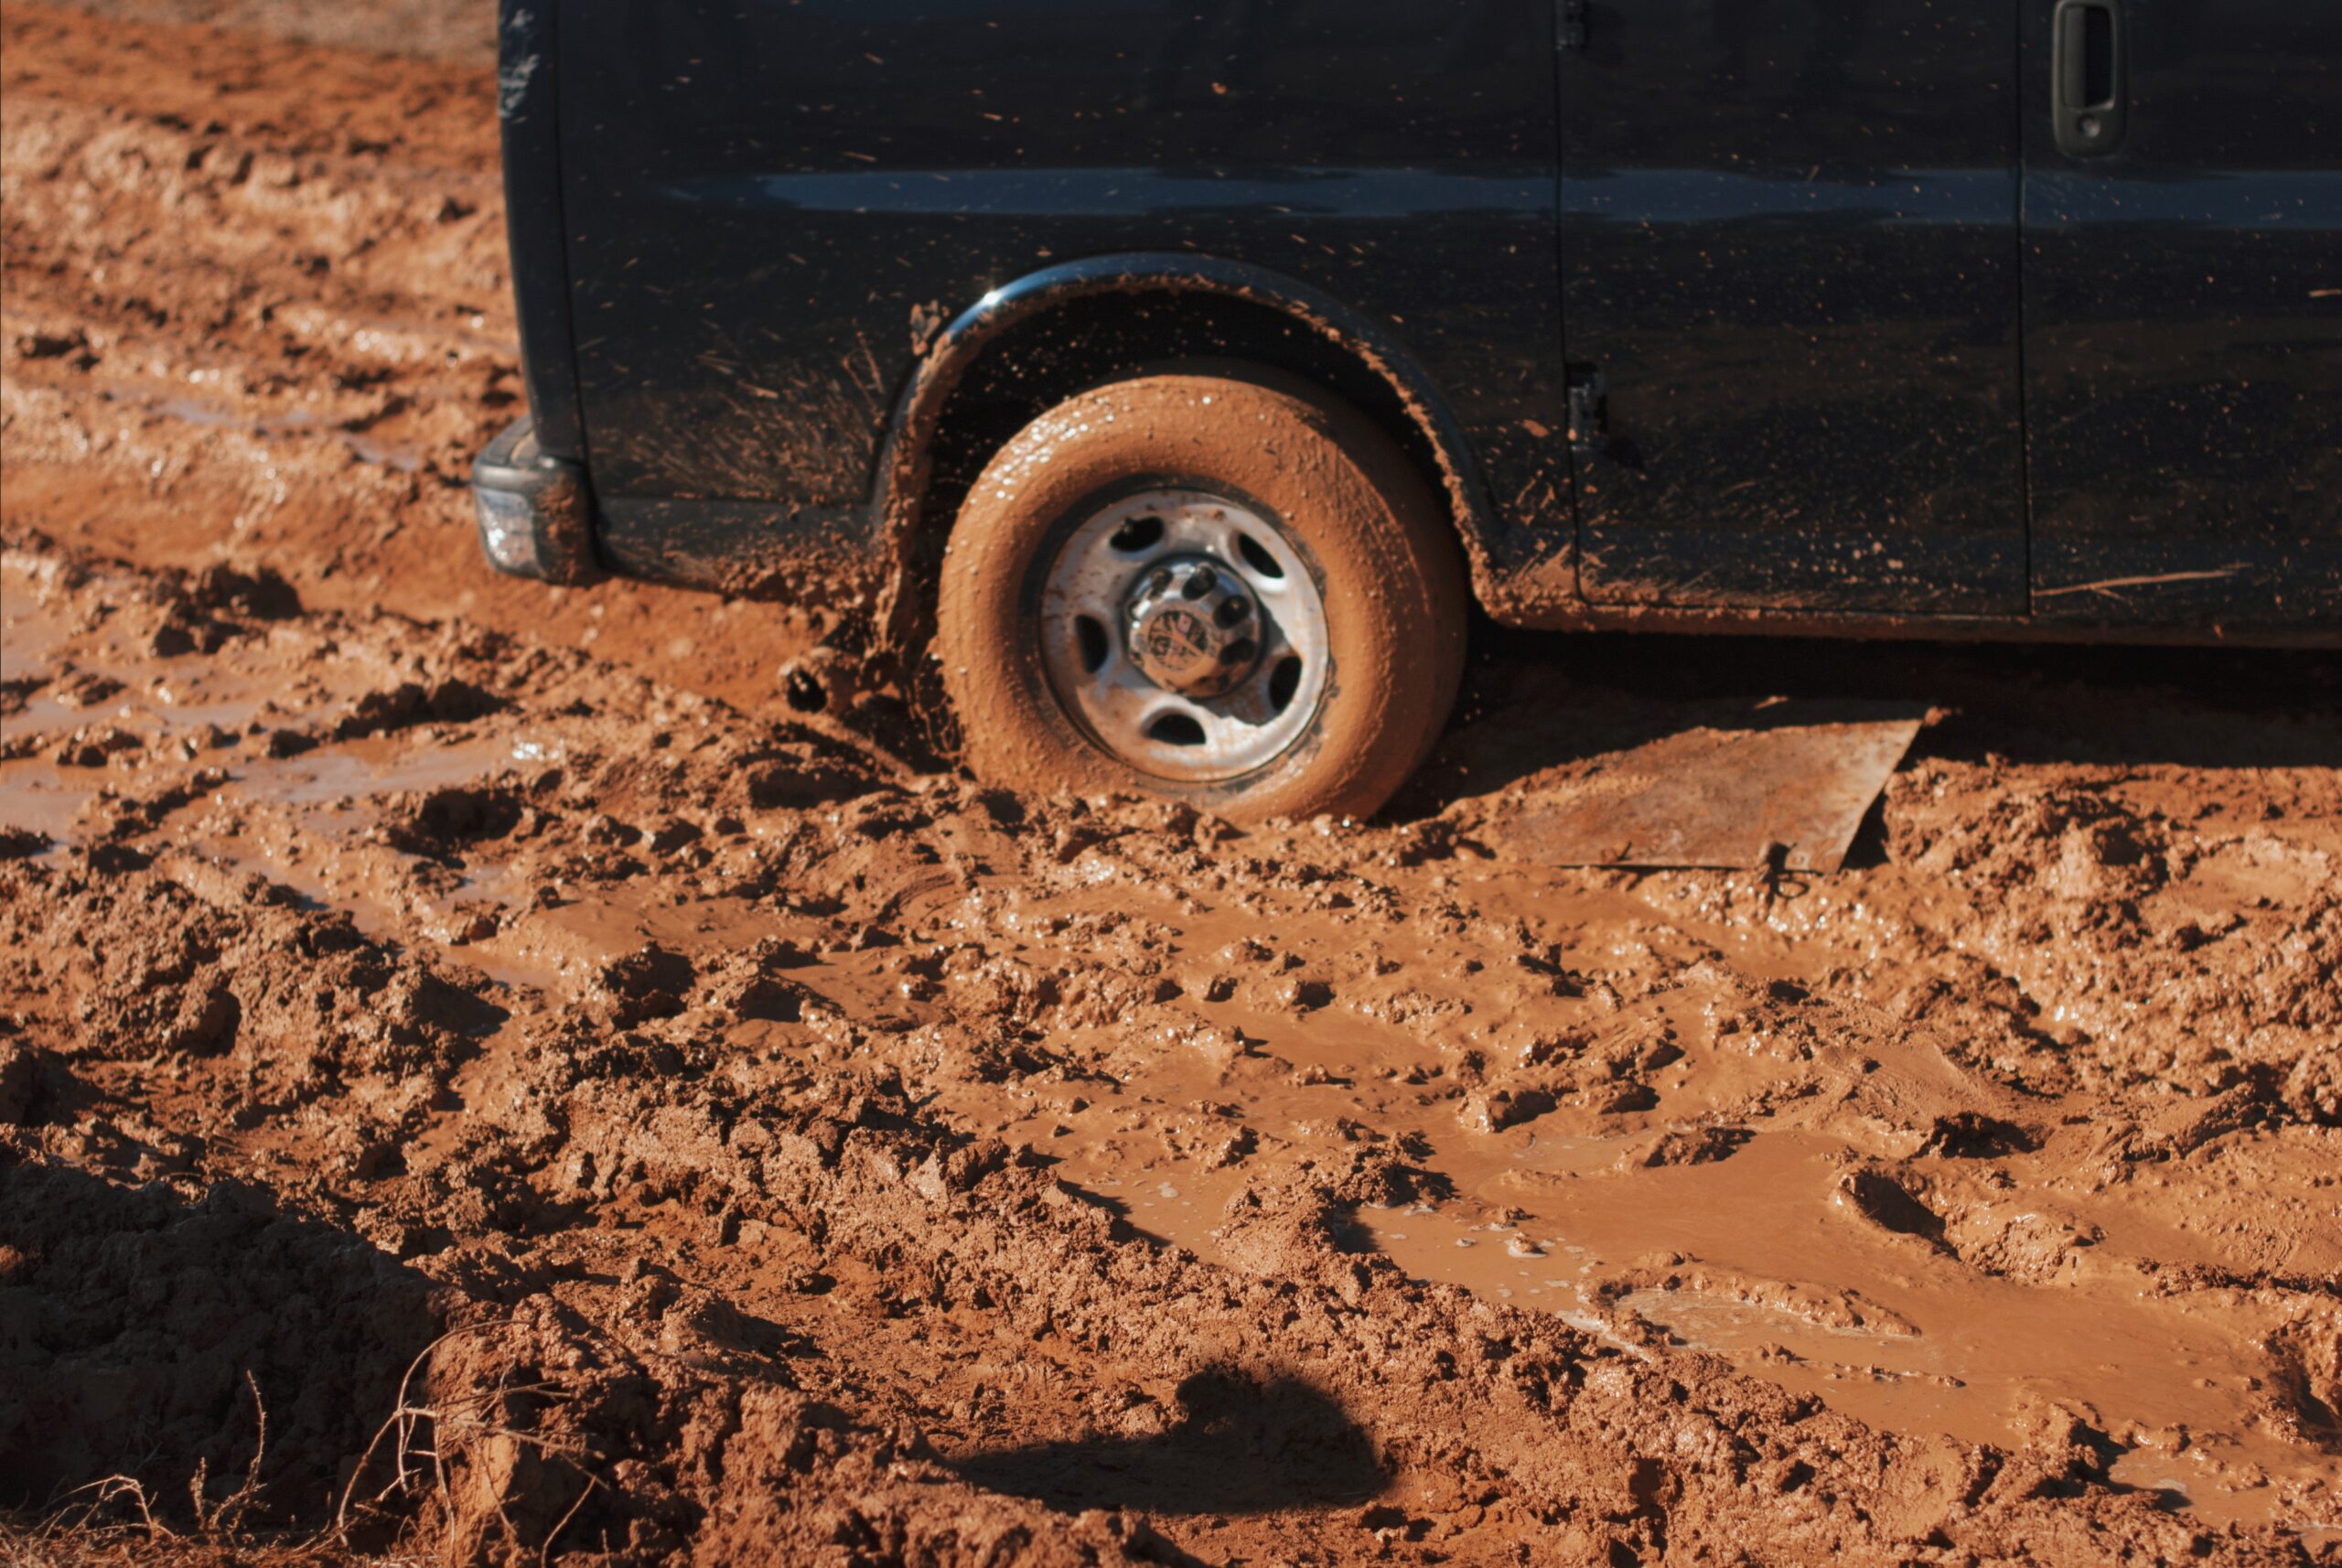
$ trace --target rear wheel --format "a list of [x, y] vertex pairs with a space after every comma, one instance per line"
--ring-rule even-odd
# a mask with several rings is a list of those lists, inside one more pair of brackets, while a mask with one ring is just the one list
[[1373, 811], [1423, 758], [1445, 723], [1462, 671], [1467, 601], [1462, 565], [1441, 509], [1391, 441], [1357, 412], [1297, 383], [1174, 371], [1112, 383], [1074, 396], [1037, 419], [1002, 449], [972, 487], [952, 529], [939, 589], [939, 652], [972, 768], [984, 778], [1030, 789], [1128, 789], [1187, 800], [1238, 819]]

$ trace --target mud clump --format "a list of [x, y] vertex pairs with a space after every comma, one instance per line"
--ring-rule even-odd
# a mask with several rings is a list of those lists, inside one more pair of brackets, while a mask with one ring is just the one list
[[2292, 1113], [2304, 1122], [2326, 1127], [2342, 1126], [2342, 1058], [2329, 1051], [2302, 1057], [2288, 1074], [2283, 1086], [2283, 1101]]
[[0, 1124], [21, 1126], [32, 1123], [40, 1114], [50, 1095], [59, 1070], [48, 1054], [10, 1037], [5, 1027], [0, 1027]]
[[684, 1011], [683, 996], [693, 989], [697, 975], [689, 959], [652, 943], [603, 965], [596, 980], [609, 1002], [611, 1022], [621, 1029], [653, 1019], [671, 1017]]
[[[521, 791], [500, 786], [449, 785], [384, 803], [381, 829], [384, 841], [411, 854], [447, 854], [481, 841], [502, 838], [521, 825], [530, 808]], [[299, 755], [305, 746], [285, 755]]]
[[37, 830], [15, 826], [0, 828], [0, 860], [20, 860], [42, 854], [55, 843], [48, 835]]
[[216, 562], [196, 574], [184, 588], [188, 603], [201, 610], [252, 620], [271, 621], [290, 619], [301, 614], [303, 607], [297, 589], [273, 567], [263, 565], [246, 571]]
[[2281, 1419], [2296, 1425], [2304, 1438], [2342, 1457], [2342, 1315], [2328, 1307], [2312, 1310], [2272, 1337], [2278, 1371], [2276, 1403]]
[[1712, 1126], [1683, 1129], [1671, 1129], [1649, 1141], [1639, 1152], [1632, 1152], [1628, 1157], [1646, 1168], [1707, 1164], [1728, 1158], [1748, 1141], [1750, 1134], [1744, 1129]]
[[1921, 1155], [1936, 1155], [1957, 1158], [1993, 1158], [2037, 1149], [2040, 1140], [2021, 1126], [1971, 1110], [1936, 1117], [1918, 1152]]
[[1177, 1560], [1139, 1518], [1090, 1513], [1070, 1520], [982, 1491], [952, 1477], [915, 1428], [866, 1423], [796, 1388], [786, 1362], [738, 1346], [738, 1315], [704, 1298], [696, 1305], [664, 1274], [639, 1275], [635, 1295], [661, 1321], [678, 1320], [684, 1341], [710, 1344], [710, 1326], [733, 1326], [735, 1345], [718, 1366], [627, 1346], [538, 1311], [443, 1340], [430, 1354], [424, 1386], [446, 1482], [424, 1509], [423, 1523], [449, 1562], [529, 1561], [560, 1548], [656, 1562], [687, 1551], [694, 1563], [896, 1562], [1108, 1565]]
[[497, 711], [500, 701], [477, 685], [459, 679], [425, 683], [409, 681], [386, 690], [367, 693], [356, 701], [351, 712], [333, 725], [331, 738], [343, 741], [391, 733], [424, 724], [461, 724]]
[[1945, 1247], [1943, 1219], [1904, 1186], [1878, 1169], [1864, 1168], [1848, 1173], [1837, 1182], [1833, 1196], [1864, 1219], [1888, 1232], [1922, 1240], [1937, 1247]]

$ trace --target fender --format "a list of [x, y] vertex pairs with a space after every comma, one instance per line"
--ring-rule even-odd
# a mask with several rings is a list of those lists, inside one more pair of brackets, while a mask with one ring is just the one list
[[1488, 584], [1498, 528], [1471, 448], [1439, 390], [1416, 361], [1372, 320], [1305, 283], [1263, 268], [1215, 257], [1167, 252], [1133, 252], [1084, 259], [1037, 271], [990, 291], [951, 322], [923, 353], [903, 389], [878, 451], [871, 500], [874, 541], [887, 577], [878, 607], [877, 628], [883, 647], [905, 655], [916, 629], [917, 585], [910, 581], [930, 469], [929, 446], [952, 392], [986, 347], [1006, 329], [1075, 298], [1110, 293], [1214, 294], [1272, 307], [1331, 341], [1390, 386], [1430, 445], [1457, 532], [1477, 582]]

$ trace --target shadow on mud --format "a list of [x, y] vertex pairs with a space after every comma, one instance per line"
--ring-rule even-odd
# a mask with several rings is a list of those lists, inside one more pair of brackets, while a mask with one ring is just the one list
[[261, 1187], [223, 1182], [190, 1200], [160, 1182], [130, 1187], [64, 1166], [23, 1163], [0, 1151], [0, 1509], [36, 1518], [69, 1502], [91, 1503], [89, 1486], [111, 1476], [129, 1476], [144, 1488], [158, 1520], [181, 1530], [224, 1506], [246, 1523], [285, 1524], [320, 1520], [332, 1506], [344, 1456], [356, 1455], [393, 1405], [402, 1372], [438, 1331], [425, 1279], [357, 1236], [285, 1211]]
[[[1240, 1373], [1211, 1369], [1182, 1381], [1172, 1407], [1158, 1413], [1168, 1424], [1159, 1432], [1048, 1443], [982, 1453], [951, 1462], [961, 1477], [991, 1490], [1028, 1498], [1062, 1510], [1127, 1508], [1161, 1515], [1236, 1515], [1360, 1504], [1379, 1494], [1388, 1482], [1366, 1434], [1333, 1398], [1300, 1380], [1282, 1378], [1262, 1384]], [[1127, 1412], [1140, 1423], [1158, 1414], [1141, 1405]]]

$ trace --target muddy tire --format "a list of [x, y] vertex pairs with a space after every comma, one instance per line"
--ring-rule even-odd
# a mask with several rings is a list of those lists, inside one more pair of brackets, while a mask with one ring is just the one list
[[938, 644], [946, 688], [961, 723], [967, 764], [983, 779], [1038, 791], [1120, 789], [1182, 799], [1238, 820], [1371, 813], [1419, 765], [1445, 726], [1463, 670], [1468, 599], [1461, 559], [1442, 509], [1393, 443], [1356, 411], [1296, 382], [1181, 370], [1114, 382], [1074, 396], [1037, 419], [999, 451], [972, 489], [951, 532], [939, 588]]

